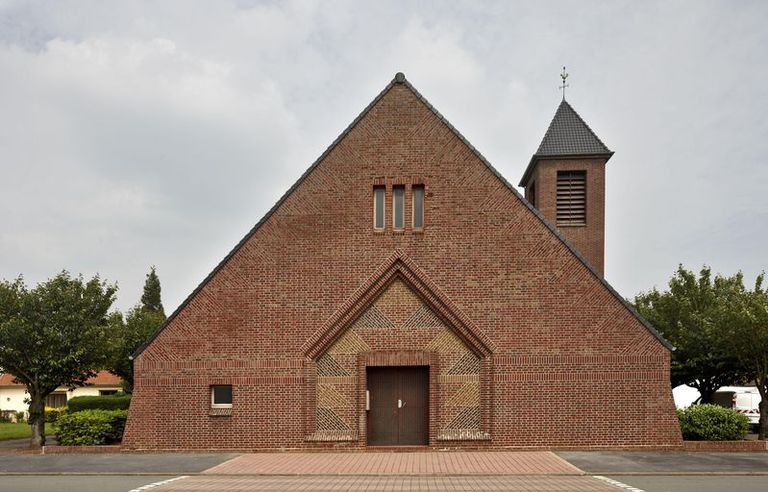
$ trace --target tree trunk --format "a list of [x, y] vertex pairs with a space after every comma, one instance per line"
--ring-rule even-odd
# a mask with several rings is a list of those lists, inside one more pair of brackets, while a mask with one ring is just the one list
[[713, 401], [713, 396], [717, 389], [707, 385], [708, 386], [700, 386], [697, 388], [701, 396], [699, 402], [701, 404], [711, 404]]
[[759, 421], [758, 440], [766, 440], [766, 434], [768, 422], [768, 400], [765, 395], [761, 395], [761, 401], [759, 405], [759, 410], [760, 414]]
[[44, 409], [45, 399], [43, 395], [36, 392], [30, 393], [29, 418], [29, 422], [31, 426], [31, 432], [32, 432], [30, 444], [31, 447], [41, 447], [45, 445], [45, 422]]

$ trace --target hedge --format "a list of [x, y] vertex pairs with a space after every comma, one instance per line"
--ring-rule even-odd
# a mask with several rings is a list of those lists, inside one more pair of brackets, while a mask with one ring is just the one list
[[114, 395], [94, 396], [82, 396], [71, 398], [67, 403], [67, 408], [70, 413], [74, 413], [90, 409], [113, 410], [127, 410], [130, 404], [131, 394], [118, 393]]
[[685, 409], [676, 410], [678, 417], [682, 434], [685, 440], [732, 441], [744, 439], [749, 429], [749, 420], [746, 416], [728, 408], [709, 404], [694, 405]]
[[52, 407], [45, 407], [45, 423], [56, 423], [59, 417], [67, 412], [67, 408], [65, 407], [56, 408]]
[[61, 415], [58, 420], [56, 434], [59, 445], [97, 445], [108, 444], [121, 441], [128, 415], [126, 410], [84, 410], [78, 412]]

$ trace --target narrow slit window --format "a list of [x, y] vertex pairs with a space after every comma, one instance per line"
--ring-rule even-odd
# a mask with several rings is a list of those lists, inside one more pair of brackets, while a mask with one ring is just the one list
[[412, 189], [413, 199], [413, 229], [419, 229], [423, 228], [424, 222], [424, 185], [414, 185]]
[[211, 408], [232, 408], [232, 385], [211, 385]]
[[393, 229], [404, 229], [404, 186], [395, 186], [393, 189]]
[[374, 229], [384, 229], [385, 225], [384, 223], [385, 215], [385, 187], [374, 187]]
[[556, 215], [558, 226], [586, 226], [586, 171], [558, 171], [557, 178]]

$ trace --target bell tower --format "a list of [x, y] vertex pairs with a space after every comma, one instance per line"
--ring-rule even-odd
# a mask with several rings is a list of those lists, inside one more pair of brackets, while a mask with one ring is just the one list
[[605, 165], [613, 154], [584, 121], [564, 97], [538, 149], [531, 159], [519, 184], [525, 191], [525, 198], [552, 223], [602, 277], [604, 273], [605, 185]]

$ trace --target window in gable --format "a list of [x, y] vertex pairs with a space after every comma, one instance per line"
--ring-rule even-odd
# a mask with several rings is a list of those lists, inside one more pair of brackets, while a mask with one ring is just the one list
[[405, 189], [404, 186], [393, 186], [393, 228], [396, 230], [402, 230], [404, 227], [404, 193]]
[[424, 199], [425, 193], [424, 185], [413, 185], [412, 189], [413, 209], [413, 216], [412, 225], [414, 229], [422, 229], [424, 225]]
[[380, 230], [384, 229], [385, 225], [384, 223], [385, 215], [385, 187], [381, 186], [375, 186], [374, 189], [374, 228]]

